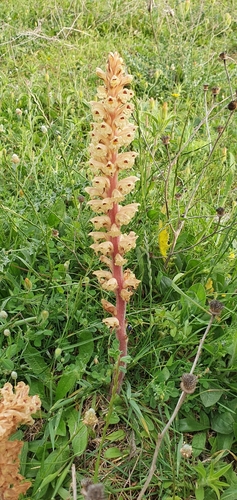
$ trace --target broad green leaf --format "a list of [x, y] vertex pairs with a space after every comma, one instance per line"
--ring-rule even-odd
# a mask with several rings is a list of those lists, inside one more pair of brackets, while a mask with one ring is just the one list
[[120, 419], [118, 415], [114, 412], [113, 412], [110, 417], [109, 420], [109, 425], [115, 424], [119, 423]]
[[200, 486], [201, 487], [197, 487], [195, 490], [195, 494], [196, 500], [204, 500], [204, 488]]
[[191, 415], [189, 415], [189, 416], [179, 421], [179, 428], [180, 432], [192, 432], [205, 430], [209, 428], [209, 423], [203, 423], [197, 420]]
[[1, 367], [3, 370], [12, 371], [14, 368], [14, 362], [12, 360], [8, 359], [1, 359], [1, 361], [0, 359]]
[[193, 285], [192, 285], [187, 292], [188, 297], [190, 294], [191, 296], [192, 297], [197, 298], [198, 302], [199, 301], [202, 306], [205, 306], [206, 300], [206, 292], [204, 287], [201, 283], [197, 283]]
[[56, 389], [55, 400], [56, 401], [63, 398], [67, 393], [73, 389], [76, 382], [78, 378], [78, 374], [77, 370], [73, 370], [68, 372], [64, 372], [59, 381]]
[[51, 418], [48, 422], [48, 425], [50, 437], [52, 445], [52, 449], [54, 450], [55, 437], [57, 434], [58, 427], [61, 419], [62, 413], [62, 409], [63, 408], [59, 409], [55, 416]]
[[56, 483], [53, 493], [53, 497], [55, 497], [58, 492], [65, 478], [68, 474], [72, 464], [72, 460], [71, 460], [61, 473]]
[[224, 493], [223, 492], [220, 498], [222, 500], [236, 500], [237, 496], [237, 485], [229, 487]]
[[211, 428], [216, 432], [223, 434], [229, 434], [233, 432], [233, 429], [234, 419], [231, 413], [227, 412], [224, 412], [224, 413], [214, 416], [211, 423]]
[[62, 500], [68, 500], [68, 489], [66, 489], [62, 487], [60, 487], [58, 491], [58, 494]]
[[125, 432], [121, 429], [116, 431], [115, 431], [110, 434], [107, 436], [107, 440], [111, 442], [118, 441], [120, 441], [124, 439], [125, 437]]
[[79, 426], [80, 421], [79, 418], [79, 412], [74, 409], [73, 408], [70, 412], [70, 414], [67, 420], [67, 423], [69, 430], [71, 440], [74, 436]]
[[165, 498], [165, 500], [182, 500], [182, 498], [180, 497], [175, 495], [175, 496], [170, 497], [170, 496]]
[[41, 465], [40, 469], [37, 474], [34, 484], [33, 492], [32, 497], [33, 495], [34, 500], [38, 500], [47, 498], [47, 491], [49, 483], [56, 477], [60, 474], [64, 467], [65, 463], [68, 459], [69, 455], [69, 448], [64, 446], [50, 453], [45, 460], [42, 457], [41, 461]]
[[209, 407], [215, 405], [215, 404], [221, 397], [223, 393], [223, 391], [218, 389], [209, 389], [206, 391], [204, 391], [200, 393], [200, 398], [202, 402], [205, 407]]
[[28, 345], [25, 350], [23, 355], [26, 362], [31, 370], [33, 375], [38, 375], [39, 378], [44, 381], [45, 384], [49, 383], [51, 378], [49, 367], [45, 362], [42, 356], [40, 355], [38, 350], [34, 347], [29, 344]]
[[75, 434], [75, 437], [72, 438], [72, 445], [73, 451], [76, 456], [79, 456], [83, 454], [86, 449], [88, 440], [88, 429], [84, 423], [80, 422]]
[[93, 353], [94, 347], [93, 337], [92, 333], [88, 328], [88, 331], [84, 331], [80, 332], [79, 337], [79, 354], [76, 356], [75, 361], [75, 365], [77, 365], [77, 360], [85, 365], [88, 363]]
[[113, 459], [118, 458], [123, 456], [123, 453], [119, 448], [115, 447], [111, 447], [106, 450], [104, 454], [104, 458], [109, 459]]
[[211, 443], [212, 447], [211, 452], [211, 454], [217, 453], [218, 451], [218, 457], [219, 455], [219, 450], [222, 450], [224, 454], [228, 454], [228, 450], [231, 450], [233, 441], [234, 439], [234, 435], [233, 433], [227, 434], [222, 434], [218, 433]]
[[199, 456], [200, 453], [204, 451], [206, 442], [206, 432], [200, 432], [195, 434], [192, 440], [193, 455], [195, 458]]

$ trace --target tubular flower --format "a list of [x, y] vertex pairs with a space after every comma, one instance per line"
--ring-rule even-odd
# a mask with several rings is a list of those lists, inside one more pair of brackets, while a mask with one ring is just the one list
[[[91, 221], [95, 229], [90, 234], [95, 241], [91, 246], [95, 252], [100, 254], [100, 259], [110, 270], [94, 272], [104, 290], [115, 293], [116, 299], [116, 306], [102, 299], [102, 307], [113, 316], [103, 321], [109, 328], [116, 329], [117, 336], [120, 345], [121, 357], [126, 356], [127, 348], [126, 321], [125, 322], [126, 304], [137, 287], [139, 282], [130, 270], [123, 271], [123, 266], [127, 262], [123, 255], [135, 247], [137, 235], [132, 231], [128, 234], [122, 234], [122, 226], [130, 223], [139, 207], [139, 203], [131, 203], [127, 205], [119, 205], [125, 201], [125, 196], [135, 188], [135, 184], [139, 179], [134, 175], [124, 176], [123, 171], [132, 169], [138, 153], [131, 151], [120, 152], [120, 147], [127, 148], [134, 138], [136, 130], [136, 126], [128, 121], [134, 108], [130, 101], [133, 96], [133, 91], [126, 86], [132, 82], [132, 76], [125, 73], [123, 61], [118, 53], [109, 53], [106, 72], [97, 67], [96, 74], [104, 82], [97, 90], [98, 101], [91, 101], [93, 119], [91, 135], [91, 143], [89, 147], [90, 158], [89, 163], [91, 171], [95, 175], [91, 187], [87, 187], [86, 191], [91, 198], [88, 204], [95, 213], [102, 214], [92, 218]], [[122, 374], [118, 382], [121, 386]]]

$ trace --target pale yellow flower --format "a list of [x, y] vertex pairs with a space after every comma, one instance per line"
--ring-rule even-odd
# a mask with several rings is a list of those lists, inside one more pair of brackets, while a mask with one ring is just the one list
[[111, 229], [107, 232], [109, 233], [107, 233], [109, 237], [117, 237], [121, 235], [121, 232], [119, 228], [116, 224], [112, 224]]
[[120, 297], [126, 302], [129, 302], [130, 299], [133, 294], [133, 292], [131, 291], [125, 290], [127, 289], [122, 289], [120, 293]]
[[116, 266], [122, 266], [126, 264], [127, 263], [127, 259], [124, 259], [121, 254], [120, 255], [119, 253], [115, 255], [115, 257], [114, 261]]
[[85, 412], [85, 416], [84, 417], [83, 422], [85, 425], [94, 429], [95, 427], [98, 423], [98, 419], [96, 415], [95, 410], [92, 408], [91, 408]]
[[92, 231], [94, 232], [90, 232], [89, 235], [90, 236], [94, 239], [95, 242], [102, 240], [108, 240], [109, 236], [108, 233], [97, 231]]
[[101, 321], [108, 327], [112, 329], [120, 327], [119, 326], [119, 320], [115, 317], [108, 317], [110, 318], [106, 318]]
[[139, 179], [139, 178], [135, 176], [131, 176], [122, 179], [118, 182], [118, 186], [119, 192], [120, 190], [122, 194], [125, 195], [129, 194], [134, 188], [135, 186], [135, 181], [136, 183]]
[[105, 189], [109, 189], [110, 185], [110, 183], [109, 179], [103, 176], [96, 176], [92, 181], [93, 188], [94, 187], [103, 188], [105, 191]]
[[137, 210], [138, 210], [139, 204], [137, 203], [133, 203], [125, 206], [120, 206], [119, 209], [118, 213], [116, 215], [115, 219], [117, 224], [120, 225], [125, 225], [129, 224], [129, 223], [134, 216]]
[[108, 280], [103, 283], [102, 286], [103, 289], [110, 292], [110, 291], [113, 292], [118, 289], [118, 283], [116, 279], [114, 278], [112, 278]]
[[94, 224], [96, 230], [97, 229], [104, 229], [102, 228], [110, 229], [111, 225], [111, 220], [109, 216], [104, 215], [102, 216], [98, 216], [91, 219], [90, 221]]
[[101, 299], [101, 303], [104, 310], [114, 316], [118, 315], [117, 314], [117, 310], [115, 306], [111, 303], [108, 301], [104, 299]]
[[113, 208], [113, 204], [114, 202], [112, 198], [105, 198], [101, 200], [90, 200], [88, 203], [94, 212], [98, 213], [103, 212], [101, 213], [106, 213]]
[[121, 153], [120, 152], [117, 156], [116, 162], [116, 166], [121, 170], [129, 169], [133, 167], [137, 153], [132, 151], [131, 152]]
[[93, 274], [97, 277], [100, 284], [102, 284], [106, 281], [107, 281], [113, 277], [112, 273], [110, 271], [102, 270], [98, 270], [93, 272]]
[[113, 244], [109, 241], [105, 241], [107, 242], [95, 243], [91, 245], [90, 244], [90, 249], [91, 248], [97, 253], [99, 252], [103, 254], [104, 255], [111, 255], [113, 251]]
[[118, 189], [114, 189], [112, 193], [112, 198], [115, 203], [118, 203], [124, 200], [125, 197], [124, 196]]
[[137, 235], [132, 231], [128, 234], [122, 234], [120, 238], [119, 245], [119, 250], [122, 255], [127, 252], [136, 247], [136, 243]]

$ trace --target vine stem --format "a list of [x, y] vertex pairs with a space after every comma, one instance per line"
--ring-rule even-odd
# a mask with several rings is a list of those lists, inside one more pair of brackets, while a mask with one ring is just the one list
[[[159, 451], [163, 440], [165, 435], [178, 413], [186, 397], [187, 393], [183, 390], [174, 410], [169, 420], [162, 431], [158, 436], [154, 453], [149, 473], [142, 489], [137, 498], [137, 500], [142, 500], [143, 496], [145, 493], [151, 481], [156, 469], [156, 463]], [[210, 330], [212, 324], [215, 316], [215, 314], [211, 314], [210, 320], [202, 337], [200, 341], [196, 356], [192, 365], [190, 373], [192, 375], [194, 371], [201, 354], [202, 348], [207, 335]]]

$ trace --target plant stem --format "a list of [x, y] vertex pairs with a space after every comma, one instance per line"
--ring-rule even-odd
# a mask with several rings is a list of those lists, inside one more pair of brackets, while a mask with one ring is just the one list
[[[154, 453], [151, 465], [150, 470], [145, 483], [142, 489], [137, 498], [137, 500], [141, 500], [147, 489], [151, 481], [153, 476], [156, 469], [156, 463], [159, 451], [164, 437], [178, 413], [186, 397], [186, 392], [182, 391], [182, 392], [174, 410], [169, 420], [162, 431], [158, 436]], [[197, 353], [191, 369], [190, 374], [193, 374], [194, 370], [196, 366], [202, 350], [203, 344], [213, 322], [215, 315], [212, 314], [210, 318], [209, 322], [203, 336], [200, 341]]]
[[108, 412], [106, 416], [105, 426], [104, 427], [99, 447], [95, 466], [94, 479], [94, 483], [98, 482], [99, 469], [102, 450], [106, 437], [107, 430], [110, 423], [110, 419], [114, 408], [114, 402], [117, 395], [118, 385], [119, 381], [120, 367], [120, 362], [119, 359], [116, 365], [115, 371], [114, 373], [112, 389], [111, 397], [109, 403]]

